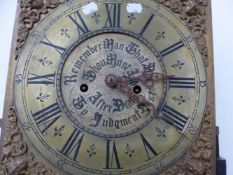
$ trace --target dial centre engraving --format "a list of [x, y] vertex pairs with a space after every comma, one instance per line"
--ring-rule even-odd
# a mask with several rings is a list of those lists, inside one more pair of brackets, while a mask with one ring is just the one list
[[[146, 106], [145, 103], [141, 104], [140, 99], [149, 100], [151, 90], [156, 91], [156, 95], [153, 95], [153, 104], [157, 109], [164, 97], [163, 87], [164, 87], [163, 81], [160, 81], [150, 88], [146, 87], [143, 83], [137, 80], [127, 80], [127, 78], [138, 76], [145, 72], [158, 72], [162, 73], [163, 68], [160, 63], [148, 46], [133, 37], [122, 34], [110, 34], [107, 33], [94, 36], [86, 40], [73, 49], [66, 59], [60, 64], [61, 79], [58, 79], [62, 87], [57, 87], [61, 94], [60, 102], [72, 122], [85, 131], [95, 135], [106, 137], [119, 137], [131, 134], [139, 130], [148, 124], [153, 118], [153, 112], [150, 106]], [[137, 109], [140, 105], [140, 110]]]

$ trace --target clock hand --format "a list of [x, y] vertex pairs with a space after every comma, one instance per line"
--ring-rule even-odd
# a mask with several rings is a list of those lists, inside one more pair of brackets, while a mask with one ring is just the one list
[[[157, 119], [161, 119], [165, 121], [168, 121], [177, 131], [179, 133], [186, 138], [187, 138], [183, 133], [179, 131], [175, 124], [169, 118], [164, 115], [161, 115], [155, 107], [154, 104], [147, 100], [146, 99], [145, 97], [141, 95], [135, 94], [129, 86], [129, 81], [130, 77], [125, 76], [119, 77], [113, 74], [110, 74], [106, 76], [105, 81], [106, 85], [110, 87], [111, 88], [116, 88], [121, 92], [126, 95], [127, 95], [128, 98], [135, 99], [139, 104], [152, 107], [152, 110], [155, 118]], [[157, 73], [152, 75], [156, 75], [153, 79], [155, 82], [164, 78], [171, 77], [171, 75]], [[134, 77], [131, 78], [134, 79]]]
[[[128, 85], [128, 81], [129, 82], [131, 78], [131, 80], [135, 80], [135, 77], [132, 77], [122, 76], [123, 77], [118, 77], [119, 87], [118, 87], [120, 91], [126, 94], [129, 98], [136, 97], [137, 102], [145, 106], [149, 106], [152, 107], [152, 111], [156, 119], [161, 119], [165, 121], [169, 121], [179, 134], [184, 137], [187, 138], [177, 127], [173, 121], [164, 115], [160, 115], [154, 105], [154, 104], [147, 100], [146, 99], [145, 97], [141, 95], [137, 95], [132, 91]], [[137, 80], [141, 80], [145, 85], [148, 82], [152, 82], [152, 84], [148, 87], [152, 87], [156, 81], [163, 80], [161, 79], [172, 77], [175, 75], [171, 75], [163, 74], [159, 73], [147, 74], [143, 72], [139, 77], [137, 77], [136, 76]]]
[[145, 83], [145, 86], [149, 88], [153, 86], [156, 82], [157, 81], [169, 78], [175, 76], [173, 75], [164, 74], [156, 72], [154, 73], [150, 73], [142, 72], [142, 81], [144, 85]]
[[153, 112], [157, 111], [156, 110], [156, 109], [152, 103], [147, 100], [146, 99], [145, 97], [141, 95], [135, 94], [129, 86], [129, 77], [126, 76], [118, 77], [117, 76], [113, 74], [110, 74], [106, 76], [105, 80], [105, 84], [111, 88], [116, 88], [121, 92], [126, 95], [127, 95], [128, 98], [135, 99], [138, 103], [143, 105], [146, 106], [151, 106], [153, 108]]
[[157, 81], [172, 77], [175, 75], [171, 75], [159, 73], [158, 72], [152, 73], [143, 71], [141, 75], [134, 77], [124, 76], [126, 75], [119, 77], [118, 76], [119, 81], [124, 81], [125, 83], [129, 83], [131, 81], [138, 81], [142, 82], [145, 86], [149, 88], [153, 86], [155, 83]]

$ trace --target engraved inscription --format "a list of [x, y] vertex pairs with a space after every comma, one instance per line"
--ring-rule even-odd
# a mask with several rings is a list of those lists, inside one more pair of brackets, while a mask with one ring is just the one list
[[[140, 96], [137, 97], [136, 91], [134, 92], [135, 87], [139, 86], [143, 87], [144, 85], [138, 81], [130, 81], [126, 83], [135, 95], [129, 96], [118, 90], [109, 88], [105, 83], [105, 78], [108, 73], [112, 73], [118, 76], [123, 76], [132, 77], [141, 74], [142, 71], [149, 74], [155, 71], [162, 72], [161, 64], [153, 57], [155, 57], [154, 53], [150, 50], [144, 44], [129, 36], [116, 34], [105, 34], [102, 36], [97, 36], [89, 40], [85, 46], [80, 46], [81, 50], [73, 51], [64, 64], [61, 65], [63, 74], [61, 79], [56, 80], [62, 83], [62, 87], [61, 92], [64, 99], [60, 98], [60, 102], [65, 104], [60, 106], [67, 106], [69, 111], [68, 116], [77, 126], [83, 126], [85, 131], [90, 132], [92, 134], [107, 137], [119, 137], [125, 134], [127, 135], [137, 131], [141, 127], [147, 124], [144, 120], [152, 120], [152, 114], [149, 108], [144, 108], [140, 101]], [[144, 92], [146, 97], [142, 103], [146, 104], [146, 98], [147, 98], [157, 105], [164, 94], [162, 91], [163, 84], [159, 84], [156, 86], [160, 86], [160, 90], [155, 93], [149, 93], [156, 87]], [[142, 110], [131, 110], [139, 107]], [[124, 38], [128, 36], [128, 40]], [[114, 94], [111, 96], [107, 95], [109, 94]]]

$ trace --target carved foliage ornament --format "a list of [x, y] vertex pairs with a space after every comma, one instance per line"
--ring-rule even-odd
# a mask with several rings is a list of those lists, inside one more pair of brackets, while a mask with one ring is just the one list
[[16, 52], [16, 60], [20, 52], [20, 51], [23, 46], [24, 42], [30, 31], [33, 27], [34, 24], [40, 20], [42, 14], [45, 14], [49, 12], [49, 9], [52, 9], [65, 2], [69, 0], [21, 0], [20, 3], [20, 8], [19, 17], [18, 22], [19, 20], [18, 27], [17, 35]]
[[164, 5], [170, 9], [179, 16], [192, 32], [195, 39], [196, 40], [204, 60], [206, 64], [207, 67], [208, 65], [208, 56], [206, 35], [207, 31], [206, 25], [207, 17], [207, 12], [208, 0], [156, 0], [160, 3]]
[[211, 165], [211, 160], [213, 152], [213, 146], [211, 142], [211, 140], [213, 137], [212, 126], [213, 128], [213, 123], [211, 119], [211, 111], [209, 106], [207, 106], [207, 110], [205, 115], [205, 119], [203, 123], [202, 128], [195, 142], [189, 151], [185, 154], [183, 158], [177, 162], [176, 161], [176, 165], [172, 166], [169, 170], [163, 173], [162, 175], [172, 175], [176, 174], [181, 175], [191, 175], [189, 174], [196, 175], [211, 175], [213, 171], [213, 167]]
[[27, 145], [23, 140], [23, 138], [18, 126], [14, 107], [11, 107], [8, 114], [7, 119], [8, 122], [6, 128], [6, 134], [4, 139], [3, 152], [2, 162], [1, 162], [3, 169], [4, 174], [10, 175], [29, 174], [33, 174], [37, 175], [41, 174], [46, 175], [56, 175], [56, 173], [54, 173], [50, 170], [46, 169], [44, 165], [41, 163], [34, 160], [34, 155], [28, 149]]

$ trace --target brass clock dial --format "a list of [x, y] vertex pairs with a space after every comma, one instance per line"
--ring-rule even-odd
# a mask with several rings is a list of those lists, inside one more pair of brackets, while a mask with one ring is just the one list
[[70, 174], [158, 174], [182, 156], [192, 143], [200, 127], [205, 109], [207, 92], [207, 81], [205, 68], [199, 51], [191, 33], [179, 19], [167, 9], [153, 1], [101, 0], [92, 1], [74, 0], [59, 6], [40, 22], [35, 27], [31, 32], [20, 55], [15, 74], [14, 95], [17, 115], [30, 141], [40, 153], [50, 162], [64, 172]]

